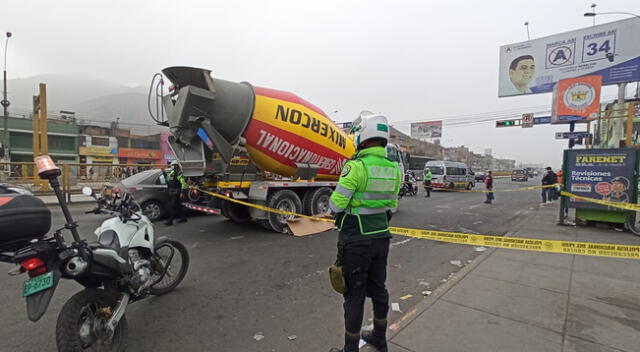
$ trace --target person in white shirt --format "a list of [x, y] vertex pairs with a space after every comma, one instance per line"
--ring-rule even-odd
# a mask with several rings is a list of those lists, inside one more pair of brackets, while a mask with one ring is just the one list
[[535, 64], [533, 56], [529, 55], [524, 55], [518, 57], [511, 62], [509, 69], [509, 77], [515, 91], [513, 91], [513, 94], [528, 94], [533, 93], [529, 87], [529, 83], [532, 81], [535, 74]]

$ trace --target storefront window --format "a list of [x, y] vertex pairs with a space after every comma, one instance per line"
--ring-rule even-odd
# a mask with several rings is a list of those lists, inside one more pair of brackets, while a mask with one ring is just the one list
[[97, 137], [93, 136], [91, 139], [91, 141], [92, 145], [97, 146], [109, 146], [109, 138], [101, 137]]

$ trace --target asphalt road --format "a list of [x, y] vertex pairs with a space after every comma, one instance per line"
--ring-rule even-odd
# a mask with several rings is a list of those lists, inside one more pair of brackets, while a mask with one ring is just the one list
[[[188, 223], [166, 228], [161, 222], [156, 227], [157, 236], [164, 235], [181, 240], [189, 249], [192, 261], [189, 273], [180, 287], [168, 295], [150, 298], [132, 305], [127, 311], [130, 351], [326, 351], [329, 347], [341, 344], [343, 336], [342, 298], [331, 290], [326, 269], [335, 259], [337, 233], [331, 232], [300, 238], [269, 232], [254, 224], [238, 224], [217, 216], [195, 216]], [[433, 192], [431, 198], [425, 198], [422, 189], [417, 197], [404, 197], [391, 225], [397, 226], [499, 235], [507, 233], [540, 202], [540, 191], [497, 193], [494, 205], [483, 204], [484, 193]], [[392, 312], [389, 321], [397, 320], [422, 299], [421, 291], [433, 290], [461, 268], [449, 262], [459, 260], [463, 266], [480, 254], [472, 247], [396, 236], [392, 241], [388, 270], [388, 285], [392, 302], [398, 302], [402, 312]], [[82, 288], [76, 283], [67, 281], [61, 282], [45, 317], [36, 323], [28, 321], [21, 293], [23, 277], [0, 276], [0, 315], [4, 318], [0, 330], [1, 351], [55, 351], [55, 324], [58, 312], [66, 300]], [[71, 207], [85, 237], [92, 238], [93, 231], [105, 217], [81, 214], [92, 204], [76, 204]], [[503, 178], [496, 181], [497, 190], [540, 184], [537, 178], [527, 183], [515, 183]], [[60, 227], [63, 223], [61, 212], [54, 207], [54, 225]], [[368, 325], [371, 315], [368, 311], [364, 324]], [[2, 263], [1, 268], [9, 271], [12, 267]], [[257, 334], [264, 336], [259, 341], [253, 337]], [[403, 301], [399, 298], [407, 295], [413, 296]]]

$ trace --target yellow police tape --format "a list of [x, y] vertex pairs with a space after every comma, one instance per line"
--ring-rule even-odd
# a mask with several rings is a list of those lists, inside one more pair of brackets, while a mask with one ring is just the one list
[[494, 192], [492, 193], [510, 192], [523, 191], [539, 189], [548, 188], [559, 186], [559, 184], [553, 184], [551, 185], [545, 185], [531, 186], [511, 189], [495, 190], [463, 190], [444, 188], [432, 188], [435, 190], [441, 190], [454, 192], [469, 193], [485, 193]]
[[640, 204], [636, 204], [621, 202], [614, 202], [608, 201], [592, 198], [580, 196], [564, 191], [560, 191], [561, 195], [572, 198], [607, 206], [609, 207], [616, 208], [633, 211], [640, 211]]
[[[452, 232], [394, 227], [390, 227], [391, 234], [414, 238], [432, 240], [443, 242], [488, 247], [538, 252], [567, 254], [602, 257], [633, 259], [640, 259], [640, 246], [632, 245], [623, 245], [600, 243], [565, 241], [509, 237]], [[231, 198], [217, 193], [195, 188], [199, 191], [215, 197], [269, 212], [306, 218], [318, 221], [333, 222], [333, 219], [310, 216], [293, 212], [284, 211]]]

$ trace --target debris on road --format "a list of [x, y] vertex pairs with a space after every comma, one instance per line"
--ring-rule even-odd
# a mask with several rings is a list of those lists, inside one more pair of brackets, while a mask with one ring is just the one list
[[474, 247], [474, 251], [479, 252], [483, 252], [487, 250], [487, 248], [485, 247], [479, 246], [481, 247]]
[[451, 262], [450, 260], [450, 264], [460, 267], [462, 267], [462, 262], [459, 260], [452, 260]]
[[410, 294], [408, 294], [399, 298], [401, 299], [399, 300], [405, 300], [410, 298], [414, 296]]
[[425, 297], [426, 297], [432, 294], [432, 291], [428, 290], [424, 290], [426, 291], [422, 291], [422, 295]]
[[419, 284], [421, 286], [430, 287], [430, 286], [429, 282], [424, 281], [420, 281]]
[[244, 236], [233, 236], [235, 237], [230, 237], [231, 240], [236, 240], [244, 238]]
[[262, 332], [259, 332], [257, 333], [253, 336], [254, 340], [259, 341], [261, 340], [265, 337]]
[[402, 311], [400, 309], [399, 303], [395, 302], [394, 301], [391, 305], [392, 311], [394, 311], [402, 313]]
[[390, 325], [389, 328], [389, 329], [393, 331], [397, 330], [400, 326], [396, 323], [394, 323]]
[[287, 337], [288, 339], [288, 340], [292, 341], [298, 338], [297, 337], [296, 335], [291, 335]]

